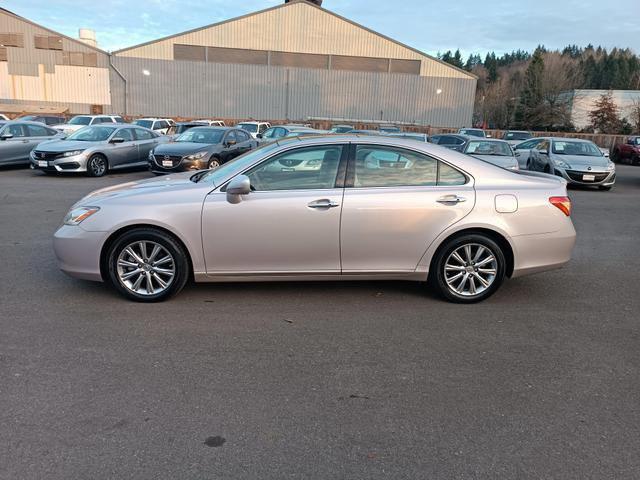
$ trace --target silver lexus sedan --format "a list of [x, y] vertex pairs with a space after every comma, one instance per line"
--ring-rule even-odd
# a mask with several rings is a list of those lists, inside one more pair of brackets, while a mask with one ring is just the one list
[[74, 204], [54, 238], [54, 248], [62, 271], [81, 279], [107, 282], [129, 299], [146, 302], [161, 301], [179, 292], [190, 278], [203, 282], [382, 279], [427, 281], [450, 302], [469, 303], [486, 299], [498, 289], [504, 279], [559, 268], [569, 261], [576, 238], [564, 179], [532, 172], [512, 171], [439, 146], [394, 137], [349, 135], [282, 139], [213, 169], [133, 182], [97, 190]]
[[149, 152], [160, 143], [168, 141], [168, 137], [164, 137], [153, 131], [135, 125], [115, 124], [88, 126], [79, 130], [62, 140], [41, 143], [31, 153], [31, 168], [49, 173], [64, 173], [81, 172], [96, 177], [104, 176], [109, 170], [140, 166], [147, 166]]

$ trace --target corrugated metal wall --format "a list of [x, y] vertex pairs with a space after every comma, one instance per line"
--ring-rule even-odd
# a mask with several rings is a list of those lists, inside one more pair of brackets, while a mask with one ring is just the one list
[[113, 110], [131, 115], [153, 115], [164, 116], [281, 119], [299, 120], [309, 117], [356, 118], [410, 122], [433, 125], [457, 127], [471, 124], [476, 84], [475, 78], [424, 77], [413, 75], [290, 68], [270, 66], [226, 64], [134, 58], [113, 56], [113, 63], [126, 79], [127, 95], [126, 110], [124, 103], [124, 82], [113, 71], [111, 75], [111, 93]]

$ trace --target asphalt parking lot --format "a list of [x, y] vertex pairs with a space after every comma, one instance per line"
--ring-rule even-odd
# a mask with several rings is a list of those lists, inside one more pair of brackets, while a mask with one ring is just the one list
[[102, 285], [71, 279], [57, 270], [50, 239], [71, 204], [95, 188], [149, 176], [147, 172], [129, 172], [100, 178], [52, 177], [22, 169], [0, 170], [0, 479], [92, 479], [111, 478], [234, 479], [515, 478], [639, 479], [640, 475], [640, 254], [640, 167], [618, 166], [618, 185], [610, 192], [571, 189], [578, 240], [574, 260], [563, 270], [510, 281], [489, 301], [472, 307], [447, 304], [414, 283], [313, 283], [189, 285], [182, 294], [167, 303], [148, 305], [127, 302]]

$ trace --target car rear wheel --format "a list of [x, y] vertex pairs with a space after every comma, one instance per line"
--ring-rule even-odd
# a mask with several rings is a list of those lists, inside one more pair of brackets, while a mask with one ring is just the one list
[[103, 156], [98, 154], [94, 154], [87, 162], [87, 171], [90, 176], [95, 177], [100, 177], [105, 175], [108, 169], [108, 164], [107, 159]]
[[126, 232], [114, 241], [107, 254], [108, 281], [119, 293], [132, 300], [142, 302], [156, 302], [165, 300], [178, 293], [185, 285], [189, 277], [190, 268], [186, 253], [181, 245], [171, 235], [159, 230], [148, 228], [141, 228]]
[[504, 279], [506, 271], [506, 262], [504, 254], [499, 245], [489, 237], [479, 234], [469, 234], [449, 240], [439, 251], [432, 263], [430, 277], [431, 283], [444, 298], [454, 303], [473, 303], [481, 301], [487, 298], [497, 291]]

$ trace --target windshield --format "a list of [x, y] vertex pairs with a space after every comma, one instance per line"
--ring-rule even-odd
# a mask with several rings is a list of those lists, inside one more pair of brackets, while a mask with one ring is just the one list
[[553, 141], [553, 153], [560, 155], [590, 156], [601, 156], [603, 155], [599, 148], [594, 144], [590, 142], [566, 141]]
[[223, 130], [211, 128], [196, 127], [188, 130], [179, 136], [175, 141], [178, 142], [187, 142], [207, 144], [216, 144], [220, 142], [223, 136], [225, 131]]
[[237, 127], [243, 129], [248, 132], [253, 133], [257, 132], [258, 128], [257, 124], [243, 123], [241, 123], [237, 125]]
[[170, 128], [173, 129], [173, 134], [181, 134], [192, 128], [197, 127], [198, 127], [198, 125], [180, 124]]
[[514, 156], [510, 147], [506, 142], [496, 141], [470, 141], [464, 153], [475, 155], [502, 156]]
[[506, 132], [503, 138], [503, 139], [508, 140], [526, 140], [532, 138], [532, 135], [527, 132]]
[[483, 130], [471, 129], [461, 129], [459, 133], [461, 134], [478, 137], [485, 137], [484, 131]]
[[199, 176], [194, 180], [198, 182], [206, 180], [213, 182], [214, 185], [219, 185], [230, 175], [237, 171], [238, 173], [244, 169], [247, 168], [260, 158], [266, 155], [273, 150], [280, 147], [277, 142], [273, 142], [259, 148], [252, 150], [245, 154], [235, 158], [214, 169], [208, 171], [205, 175]]
[[153, 125], [153, 121], [149, 120], [137, 120], [133, 123], [136, 125], [146, 128], [151, 129], [151, 128]]
[[20, 120], [27, 121], [34, 121], [37, 117], [33, 115], [27, 115], [25, 116], [19, 117]]
[[83, 116], [77, 116], [73, 118], [69, 121], [70, 126], [71, 125], [89, 125], [91, 121], [91, 117]]
[[631, 144], [638, 145], [640, 145], [640, 137], [636, 137], [636, 138], [631, 140]]
[[106, 141], [116, 129], [118, 127], [93, 126], [91, 127], [86, 127], [79, 130], [68, 137], [67, 136], [67, 140], [82, 141], [95, 142]]

